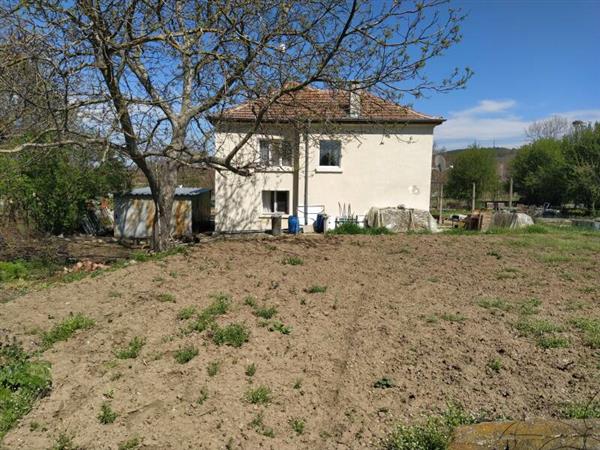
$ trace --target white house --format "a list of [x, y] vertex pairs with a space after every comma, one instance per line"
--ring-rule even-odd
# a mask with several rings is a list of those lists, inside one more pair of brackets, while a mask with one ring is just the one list
[[[360, 221], [371, 207], [386, 207], [403, 205], [408, 208], [429, 210], [433, 131], [444, 119], [426, 115], [385, 100], [365, 91], [349, 92], [305, 88], [283, 98], [272, 106], [263, 118], [261, 127], [244, 145], [234, 161], [257, 168], [250, 178], [225, 171], [215, 174], [215, 226], [217, 231], [270, 230], [272, 215], [279, 213], [286, 217], [297, 212], [301, 223], [306, 219], [310, 223], [321, 210], [327, 213], [332, 227], [340, 217], [357, 216]], [[216, 153], [225, 156], [251, 130], [255, 123], [258, 100], [227, 110], [219, 116], [211, 119], [216, 128]]]

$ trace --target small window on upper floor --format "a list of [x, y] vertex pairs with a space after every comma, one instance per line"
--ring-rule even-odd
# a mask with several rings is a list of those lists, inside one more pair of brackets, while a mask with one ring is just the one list
[[263, 167], [292, 167], [292, 147], [290, 142], [285, 140], [265, 140], [259, 140], [260, 152], [260, 162]]
[[341, 141], [337, 140], [321, 140], [320, 144], [319, 167], [341, 167]]

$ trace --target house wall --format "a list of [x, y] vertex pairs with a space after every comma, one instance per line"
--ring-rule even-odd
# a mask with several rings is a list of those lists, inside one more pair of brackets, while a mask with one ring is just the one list
[[[322, 206], [332, 221], [339, 215], [340, 205], [350, 205], [353, 214], [365, 215], [371, 206], [383, 207], [403, 205], [408, 208], [429, 210], [433, 125], [381, 125], [370, 124], [361, 126], [338, 126], [334, 132], [313, 126], [308, 136], [309, 151], [308, 174], [308, 204], [312, 211], [317, 206]], [[293, 174], [291, 168], [276, 168], [268, 172], [258, 172], [250, 177], [239, 176], [229, 172], [217, 173], [215, 177], [215, 223], [217, 231], [264, 230], [270, 229], [270, 215], [262, 213], [262, 190], [288, 190], [290, 194], [290, 213], [293, 199]], [[274, 126], [252, 137], [237, 157], [237, 163], [256, 160], [259, 154], [259, 140], [266, 138], [285, 138], [293, 140], [294, 132], [282, 126]], [[341, 171], [326, 170], [319, 167], [319, 139], [338, 139], [342, 141]], [[235, 124], [226, 129], [220, 129], [216, 136], [217, 154], [224, 155], [241, 139], [246, 128], [244, 124]], [[299, 205], [303, 207], [305, 174], [304, 159], [305, 137], [300, 133], [299, 140], [300, 158]]]

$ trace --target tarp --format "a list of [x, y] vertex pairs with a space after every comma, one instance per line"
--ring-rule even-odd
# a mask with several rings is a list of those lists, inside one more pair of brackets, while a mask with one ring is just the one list
[[533, 219], [529, 215], [522, 213], [505, 212], [501, 211], [502, 212], [495, 212], [492, 217], [491, 228], [509, 228], [513, 229], [526, 227], [534, 224]]
[[428, 211], [422, 210], [391, 207], [383, 208], [371, 207], [367, 215], [367, 226], [374, 228], [384, 227], [395, 232], [420, 231], [425, 231], [438, 232], [436, 221]]

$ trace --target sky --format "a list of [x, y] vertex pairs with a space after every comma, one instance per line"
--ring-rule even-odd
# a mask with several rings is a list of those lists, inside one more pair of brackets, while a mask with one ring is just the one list
[[465, 89], [443, 94], [431, 93], [427, 98], [414, 101], [413, 105], [416, 110], [429, 114], [446, 118], [446, 122], [435, 129], [435, 139], [437, 144], [448, 149], [462, 148], [475, 142], [483, 146], [496, 146], [517, 147], [526, 141], [524, 131], [531, 122], [557, 115], [563, 116], [571, 120], [600, 121], [600, 0], [453, 0], [452, 7], [459, 7], [468, 14], [462, 26], [463, 40], [430, 65], [428, 75], [441, 77], [456, 67], [470, 67], [475, 73]]

